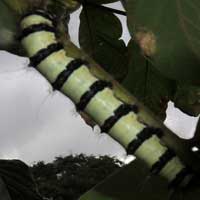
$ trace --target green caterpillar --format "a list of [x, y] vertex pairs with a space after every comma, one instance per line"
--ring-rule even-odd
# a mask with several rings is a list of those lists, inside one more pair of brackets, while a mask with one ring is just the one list
[[150, 169], [150, 173], [153, 175], [159, 174], [167, 179], [171, 187], [176, 187], [182, 185], [186, 180], [190, 180], [193, 175], [191, 171], [186, 167], [182, 163], [172, 150], [161, 144], [160, 139], [162, 136], [162, 130], [155, 127], [151, 127], [147, 124], [140, 122], [137, 118], [137, 113], [140, 111], [137, 105], [128, 105], [117, 98], [112, 89], [112, 84], [108, 82], [99, 79], [92, 74], [86, 61], [80, 59], [76, 59], [66, 56], [65, 50], [56, 37], [56, 30], [53, 15], [44, 10], [36, 10], [23, 16], [20, 25], [22, 32], [20, 39], [23, 46], [31, 60], [30, 66], [35, 67], [51, 84], [55, 90], [59, 90], [73, 101], [76, 105], [78, 111], [84, 111], [100, 125], [102, 132], [106, 132], [126, 149], [128, 154], [132, 154], [146, 162]]

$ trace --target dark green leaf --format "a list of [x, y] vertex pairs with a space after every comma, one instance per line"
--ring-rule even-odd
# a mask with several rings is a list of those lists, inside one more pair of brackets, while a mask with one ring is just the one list
[[1, 200], [11, 200], [10, 196], [9, 195], [6, 187], [2, 179], [0, 177], [0, 196]]
[[29, 8], [36, 6], [36, 4], [37, 4], [42, 1], [34, 0], [1, 0], [4, 2], [10, 7], [8, 8], [12, 10], [12, 11], [17, 13], [18, 14], [24, 14], [24, 11], [25, 13], [28, 9]]
[[0, 176], [4, 182], [8, 190], [10, 196], [12, 200], [42, 200], [38, 193], [37, 192], [36, 186], [32, 178], [31, 174], [27, 165], [18, 160], [0, 160]]
[[126, 8], [126, 0], [121, 0], [122, 5], [124, 8], [125, 10]]
[[80, 16], [80, 22], [79, 39], [81, 47], [100, 64], [103, 68], [109, 72], [118, 80], [122, 80], [125, 76], [127, 72], [127, 49], [124, 42], [120, 38], [122, 34], [122, 26], [118, 18], [113, 14], [107, 11], [101, 10], [97, 8], [89, 6], [84, 6]]
[[80, 200], [140, 200], [198, 200], [200, 193], [200, 182], [197, 176], [196, 180], [191, 182], [191, 184], [187, 186], [183, 189], [176, 189], [170, 190], [168, 187], [168, 183], [165, 179], [158, 175], [150, 175], [149, 168], [144, 165], [143, 161], [137, 159], [127, 166], [121, 169], [113, 175], [109, 177], [103, 182], [101, 183], [81, 197]]
[[200, 139], [200, 117], [199, 119], [195, 130], [194, 137], [192, 139], [192, 144], [191, 149], [195, 147], [199, 148], [195, 150], [198, 150], [194, 152], [197, 153], [197, 154], [200, 159], [200, 141], [199, 143]]
[[107, 4], [117, 2], [120, 0], [94, 0], [96, 1], [92, 0], [78, 0], [78, 1], [83, 3], [83, 2], [87, 4], [87, 2], [89, 2], [97, 4]]
[[195, 134], [193, 135], [200, 135], [200, 118], [197, 124], [196, 131], [195, 129]]
[[180, 108], [182, 111], [190, 115], [194, 116], [198, 116], [200, 113], [200, 87], [196, 86], [187, 85], [183, 84], [180, 84], [177, 89], [177, 90], [174, 101], [176, 107]]
[[65, 16], [63, 15], [69, 14], [75, 11], [80, 7], [80, 3], [78, 1], [74, 0], [49, 0], [48, 3], [48, 10], [49, 10], [58, 16]]
[[137, 200], [147, 200], [145, 199], [152, 200], [168, 200], [169, 192], [167, 188], [167, 182], [162, 178], [158, 176], [153, 177], [153, 176], [149, 177], [150, 173], [148, 168], [141, 160], [137, 159], [127, 166], [123, 168], [107, 179], [92, 190], [85, 194], [80, 200]]
[[4, 50], [13, 52], [12, 51], [14, 47], [15, 48], [17, 42], [16, 38], [17, 28], [17, 19], [18, 19], [15, 15], [3, 2], [4, 1], [0, 1], [0, 50]]
[[165, 77], [147, 60], [143, 57], [138, 46], [134, 41], [130, 41], [128, 48], [129, 52], [129, 71], [127, 76], [123, 83], [123, 85], [148, 107], [157, 115], [159, 115], [164, 121], [165, 117], [165, 113], [167, 106], [167, 104], [173, 94], [174, 89], [175, 87], [175, 83], [169, 79]]
[[95, 3], [101, 4], [105, 4], [117, 2], [120, 0], [95, 0]]
[[152, 61], [159, 71], [168, 76], [174, 79], [181, 80], [195, 84], [200, 84], [199, 78], [200, 70], [200, 52], [199, 54], [200, 46], [200, 11], [199, 13], [200, 4], [200, 0], [176, 0], [172, 1], [164, 0], [163, 1], [157, 0], [152, 1], [140, 0], [127, 0], [128, 24], [131, 33], [142, 49], [144, 54], [151, 57]]

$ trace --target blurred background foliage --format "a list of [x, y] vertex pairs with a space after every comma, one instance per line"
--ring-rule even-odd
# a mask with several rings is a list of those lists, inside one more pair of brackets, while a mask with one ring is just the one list
[[1, 200], [43, 200], [47, 199], [56, 200], [76, 200], [82, 195], [100, 182], [101, 182], [112, 173], [116, 171], [123, 166], [122, 162], [114, 158], [107, 156], [101, 156], [97, 157], [93, 156], [88, 156], [82, 154], [78, 155], [71, 155], [64, 157], [58, 157], [51, 163], [45, 163], [42, 161], [37, 162], [32, 166], [28, 166], [22, 162], [18, 160], [0, 160], [0, 196]]
[[58, 157], [51, 163], [46, 164], [42, 161], [35, 164], [30, 168], [36, 181], [40, 194], [44, 197], [55, 200], [75, 200], [99, 183], [103, 181], [106, 178], [112, 173], [118, 170], [123, 164], [117, 159], [106, 156], [94, 157], [96, 156], [86, 156], [81, 154], [79, 155], [71, 155], [64, 157]]

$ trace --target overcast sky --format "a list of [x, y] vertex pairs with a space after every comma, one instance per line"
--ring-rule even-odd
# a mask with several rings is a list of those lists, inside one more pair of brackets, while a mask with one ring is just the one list
[[[99, 154], [103, 155], [107, 154], [124, 158], [126, 154], [122, 147], [108, 136], [104, 134], [100, 134], [97, 126], [94, 131], [90, 127], [86, 125], [79, 115], [76, 114], [73, 103], [59, 92], [52, 92], [52, 88], [44, 78], [35, 70], [27, 67], [29, 61], [27, 58], [23, 58], [1, 51], [0, 52], [0, 83], [1, 87], [0, 106], [0, 158], [8, 159], [9, 158], [17, 158], [31, 164], [35, 161], [43, 160], [48, 161], [53, 160], [55, 156], [80, 153], [91, 154]], [[191, 137], [195, 128], [197, 118], [192, 118], [173, 108], [173, 104], [171, 102], [167, 111], [168, 117], [165, 123], [181, 136], [187, 137]], [[73, 42], [77, 43], [78, 34], [77, 33], [79, 11], [71, 18], [70, 31]], [[125, 17], [120, 17], [124, 27], [123, 39], [127, 42], [130, 38], [126, 27], [126, 21]], [[114, 7], [121, 9], [119, 4], [114, 4]]]

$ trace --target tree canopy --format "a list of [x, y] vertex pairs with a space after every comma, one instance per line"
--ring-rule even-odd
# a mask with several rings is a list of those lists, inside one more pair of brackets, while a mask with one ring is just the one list
[[104, 179], [122, 166], [122, 163], [117, 159], [106, 156], [94, 157], [96, 156], [86, 156], [82, 154], [78, 155], [71, 155], [64, 157], [58, 157], [51, 163], [46, 164], [42, 161], [35, 164], [30, 168], [36, 181], [39, 191], [43, 197], [51, 198], [54, 200], [73, 200], [77, 199], [86, 192], [97, 184], [104, 180]]

